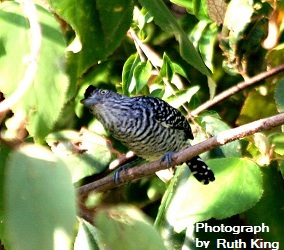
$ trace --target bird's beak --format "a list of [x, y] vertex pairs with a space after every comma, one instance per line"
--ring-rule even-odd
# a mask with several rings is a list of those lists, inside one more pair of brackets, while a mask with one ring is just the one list
[[87, 99], [82, 99], [80, 102], [86, 107], [90, 109], [96, 104], [96, 100], [93, 98], [85, 98]]

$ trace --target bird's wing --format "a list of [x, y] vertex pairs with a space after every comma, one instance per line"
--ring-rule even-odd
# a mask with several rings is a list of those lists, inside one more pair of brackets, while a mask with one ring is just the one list
[[189, 124], [185, 117], [181, 114], [181, 112], [174, 108], [164, 101], [158, 98], [148, 97], [144, 97], [147, 104], [151, 106], [151, 108], [154, 112], [154, 119], [161, 123], [164, 127], [176, 129], [185, 131], [186, 135], [189, 139], [193, 139], [193, 135]]

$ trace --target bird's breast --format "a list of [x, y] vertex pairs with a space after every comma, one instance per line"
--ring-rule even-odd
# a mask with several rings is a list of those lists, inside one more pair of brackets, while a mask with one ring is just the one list
[[130, 119], [124, 126], [115, 128], [115, 131], [111, 131], [112, 135], [122, 142], [128, 149], [133, 151], [139, 156], [145, 159], [150, 160], [155, 160], [161, 158], [165, 153], [170, 152], [177, 151], [185, 147], [187, 142], [187, 139], [184, 131], [165, 127], [163, 125], [156, 122], [145, 124], [140, 119], [132, 120]]
[[154, 111], [142, 105], [135, 105], [129, 106], [125, 105], [115, 108], [112, 104], [112, 108], [108, 107], [100, 107], [100, 112], [96, 115], [105, 127], [112, 135], [114, 137], [119, 140], [130, 150], [134, 151], [139, 156], [148, 160], [154, 160], [158, 159], [168, 152], [177, 151], [185, 147], [187, 141], [187, 137], [185, 131], [181, 129], [176, 129], [169, 126], [165, 126], [161, 121], [156, 120]]

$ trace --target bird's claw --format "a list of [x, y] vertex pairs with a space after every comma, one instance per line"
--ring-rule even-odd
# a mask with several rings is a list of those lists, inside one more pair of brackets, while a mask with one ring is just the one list
[[129, 162], [117, 168], [114, 172], [114, 181], [115, 183], [119, 183], [119, 174], [123, 169], [124, 171], [127, 170], [129, 168], [130, 168], [138, 164], [139, 164], [144, 161], [142, 158], [135, 156], [137, 157], [135, 157]]
[[126, 165], [124, 165], [120, 167], [114, 171], [114, 181], [116, 184], [119, 183], [119, 174], [123, 169], [124, 171], [128, 169], [127, 163]]
[[161, 158], [160, 162], [164, 162], [165, 160], [167, 167], [169, 167], [169, 165], [174, 161], [173, 159], [173, 155], [177, 152], [168, 152]]

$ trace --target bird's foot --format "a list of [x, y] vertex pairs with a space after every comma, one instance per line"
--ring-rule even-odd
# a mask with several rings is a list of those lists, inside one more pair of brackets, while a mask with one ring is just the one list
[[121, 166], [117, 169], [114, 171], [114, 181], [115, 183], [119, 183], [119, 174], [123, 169], [124, 171], [127, 170], [129, 168], [129, 164], [124, 164], [126, 165]]
[[119, 173], [124, 170], [124, 171], [142, 162], [143, 161], [145, 160], [141, 159], [143, 158], [137, 157], [135, 158], [131, 161], [117, 168], [114, 172], [114, 181], [115, 183], [119, 183], [120, 179], [119, 181]]
[[167, 166], [168, 168], [170, 164], [174, 161], [173, 156], [176, 152], [168, 152], [161, 158], [160, 162], [164, 162], [165, 161]]

